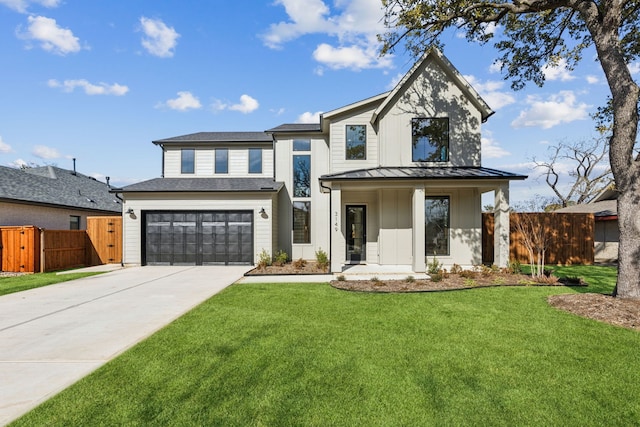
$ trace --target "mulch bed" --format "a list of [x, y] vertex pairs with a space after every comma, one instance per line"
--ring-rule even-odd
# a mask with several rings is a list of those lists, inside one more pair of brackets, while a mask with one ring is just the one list
[[640, 300], [636, 299], [622, 299], [607, 295], [592, 293], [585, 293], [583, 294], [571, 294], [553, 295], [548, 298], [549, 304], [559, 309], [584, 317], [605, 322], [610, 324], [640, 331]]

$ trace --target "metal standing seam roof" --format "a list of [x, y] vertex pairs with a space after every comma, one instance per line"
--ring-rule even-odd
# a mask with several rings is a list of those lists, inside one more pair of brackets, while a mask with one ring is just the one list
[[451, 179], [458, 180], [481, 179], [494, 179], [523, 180], [527, 178], [526, 176], [484, 167], [458, 167], [443, 166], [439, 167], [379, 167], [329, 174], [321, 176], [319, 180], [326, 181], [372, 180], [405, 180], [428, 179]]
[[301, 132], [320, 132], [322, 131], [320, 123], [296, 123], [292, 124], [283, 124], [273, 128], [264, 132], [273, 133], [286, 132], [290, 133]]
[[202, 132], [190, 134], [152, 141], [156, 145], [170, 144], [199, 143], [213, 142], [248, 143], [262, 142], [269, 143], [273, 141], [272, 136], [265, 132], [259, 131], [261, 132]]
[[281, 182], [277, 182], [270, 178], [157, 178], [130, 185], [113, 191], [120, 193], [151, 192], [278, 192], [285, 185]]
[[91, 211], [110, 212], [120, 214], [122, 210], [122, 206], [119, 200], [111, 193], [108, 185], [93, 178], [76, 172], [52, 166], [18, 169], [0, 166], [0, 200], [77, 209]]

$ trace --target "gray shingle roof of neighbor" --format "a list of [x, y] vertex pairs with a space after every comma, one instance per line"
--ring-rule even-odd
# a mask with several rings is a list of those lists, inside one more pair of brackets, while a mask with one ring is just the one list
[[130, 185], [116, 191], [124, 193], [143, 192], [277, 192], [285, 185], [281, 182], [277, 182], [270, 178], [157, 178]]
[[216, 142], [236, 142], [240, 143], [245, 142], [272, 142], [272, 136], [264, 132], [200, 132], [196, 133], [152, 141], [154, 144], [159, 145], [175, 143], [193, 143]]
[[482, 167], [455, 167], [444, 166], [440, 167], [379, 167], [349, 171], [321, 176], [319, 180], [328, 181], [369, 180], [405, 180], [428, 179], [495, 179], [524, 180], [528, 176]]
[[593, 213], [595, 218], [603, 217], [617, 216], [617, 200], [603, 200], [605, 201], [594, 202], [583, 204], [574, 205], [559, 209], [553, 212], [562, 213]]
[[120, 214], [122, 210], [122, 205], [115, 195], [110, 193], [108, 185], [93, 178], [82, 174], [52, 166], [20, 169], [0, 166], [0, 200], [76, 209], [109, 213]]
[[320, 123], [297, 123], [293, 124], [283, 124], [273, 128], [264, 132], [270, 133], [287, 132], [320, 132], [321, 128]]

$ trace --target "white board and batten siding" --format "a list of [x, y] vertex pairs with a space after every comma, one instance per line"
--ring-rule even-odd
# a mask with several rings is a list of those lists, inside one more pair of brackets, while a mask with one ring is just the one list
[[[275, 212], [274, 206], [276, 193], [242, 193], [238, 194], [192, 193], [164, 193], [162, 194], [143, 194], [129, 195], [125, 201], [124, 208], [125, 213], [130, 207], [134, 210], [134, 215], [123, 214], [123, 262], [128, 265], [140, 265], [142, 261], [142, 254], [141, 239], [145, 231], [142, 226], [143, 211], [222, 211], [229, 210], [236, 211], [240, 210], [253, 212], [254, 230], [254, 262], [259, 253], [264, 249], [273, 254], [275, 244], [272, 226], [272, 219]], [[263, 207], [265, 211], [264, 217], [259, 213]]]
[[[165, 149], [164, 156], [164, 177], [168, 178], [191, 177], [273, 177], [274, 161], [273, 150], [270, 146], [266, 147], [251, 147], [245, 146], [239, 147], [235, 145], [228, 148], [228, 173], [222, 174], [215, 174], [215, 148], [204, 148], [200, 147], [195, 149], [195, 172], [191, 174], [181, 174], [181, 148], [171, 148]], [[262, 173], [249, 173], [249, 148], [262, 148]]]
[[[378, 146], [378, 137], [370, 122], [373, 109], [367, 109], [356, 114], [338, 118], [332, 121], [330, 129], [330, 157], [331, 165], [329, 173], [337, 173], [357, 169], [372, 168], [379, 165]], [[366, 125], [366, 159], [362, 160], [346, 160], [346, 127], [349, 125]]]

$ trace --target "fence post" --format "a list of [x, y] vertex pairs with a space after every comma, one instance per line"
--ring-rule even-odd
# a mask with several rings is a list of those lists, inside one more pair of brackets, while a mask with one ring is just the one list
[[40, 229], [40, 272], [42, 273], [46, 271], [46, 266], [45, 245], [45, 229]]

